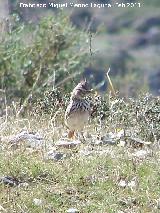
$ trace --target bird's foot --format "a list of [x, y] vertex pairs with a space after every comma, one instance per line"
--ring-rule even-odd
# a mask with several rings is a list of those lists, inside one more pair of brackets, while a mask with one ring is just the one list
[[69, 139], [73, 139], [74, 137], [74, 131], [69, 131], [68, 133], [68, 137]]

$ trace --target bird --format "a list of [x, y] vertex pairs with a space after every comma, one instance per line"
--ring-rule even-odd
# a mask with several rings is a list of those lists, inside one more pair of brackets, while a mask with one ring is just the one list
[[66, 109], [65, 114], [65, 124], [69, 130], [68, 134], [68, 138], [73, 138], [75, 131], [82, 131], [84, 127], [88, 122], [90, 116], [91, 108], [91, 104], [90, 102], [86, 97], [93, 92], [93, 89], [89, 89], [89, 86], [86, 79], [85, 80], [81, 80], [78, 84], [73, 90], [70, 97], [70, 101], [69, 104]]

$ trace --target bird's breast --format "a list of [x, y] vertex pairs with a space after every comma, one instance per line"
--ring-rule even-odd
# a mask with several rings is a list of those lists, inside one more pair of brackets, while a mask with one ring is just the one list
[[74, 102], [74, 101], [70, 103], [66, 110], [65, 119], [65, 123], [71, 131], [72, 130], [82, 130], [85, 125], [87, 124], [90, 114], [90, 103], [86, 100], [82, 100], [84, 101]]

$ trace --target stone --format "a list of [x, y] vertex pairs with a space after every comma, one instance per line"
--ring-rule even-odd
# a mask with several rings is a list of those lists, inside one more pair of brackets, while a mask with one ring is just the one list
[[20, 183], [19, 186], [19, 187], [28, 188], [29, 186], [30, 185], [26, 182], [22, 182], [24, 183]]
[[8, 185], [12, 187], [15, 186], [19, 185], [19, 183], [18, 179], [15, 178], [10, 176], [3, 176], [5, 177], [0, 177], [0, 182], [6, 185]]
[[115, 136], [116, 138], [115, 134], [114, 134], [110, 132], [110, 133], [107, 134], [101, 138], [102, 142], [103, 145], [107, 145], [105, 144], [111, 145], [115, 145], [116, 143]]
[[127, 182], [125, 180], [121, 179], [118, 184], [118, 186], [125, 188], [127, 186]]
[[36, 206], [42, 206], [43, 205], [43, 201], [40, 199], [35, 198], [34, 197], [33, 202]]
[[72, 148], [77, 146], [81, 144], [81, 141], [77, 140], [72, 141], [68, 140], [59, 140], [61, 141], [57, 141], [55, 144], [55, 146], [60, 147], [68, 148]]
[[71, 208], [67, 210], [67, 213], [78, 213], [79, 212], [78, 209], [74, 208]]
[[10, 137], [6, 137], [2, 140], [7, 141], [11, 148], [13, 148], [17, 149], [19, 146], [24, 145], [25, 147], [38, 148], [42, 148], [44, 145], [44, 139], [40, 134], [36, 133], [29, 132], [26, 130], [25, 130], [21, 131], [21, 132], [14, 135], [8, 136]]
[[58, 152], [52, 150], [48, 152], [47, 155], [47, 159], [50, 160], [55, 160], [56, 161], [61, 160], [66, 156], [62, 153]]
[[117, 146], [121, 147], [125, 147], [126, 146], [126, 142], [122, 140], [121, 139]]
[[146, 158], [149, 153], [145, 150], [139, 150], [132, 154], [134, 157], [138, 157], [138, 158], [142, 159]]

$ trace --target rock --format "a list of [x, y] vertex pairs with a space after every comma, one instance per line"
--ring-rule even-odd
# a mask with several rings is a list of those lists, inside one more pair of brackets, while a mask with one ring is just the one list
[[67, 210], [67, 213], [78, 213], [79, 212], [78, 209], [74, 208], [71, 208]]
[[150, 152], [148, 152], [145, 150], [139, 150], [132, 154], [134, 157], [138, 157], [138, 158], [142, 159], [146, 158], [149, 153]]
[[105, 142], [104, 144], [102, 140], [94, 140], [96, 141], [92, 142], [92, 145], [101, 145], [106, 144]]
[[6, 185], [8, 185], [12, 187], [15, 186], [19, 185], [20, 181], [19, 183], [18, 179], [15, 178], [10, 176], [5, 176], [0, 178], [0, 182]]
[[137, 205], [138, 201], [136, 198], [133, 198], [129, 197], [127, 198], [123, 198], [119, 200], [119, 204], [123, 206], [130, 207]]
[[121, 178], [118, 183], [118, 186], [123, 187], [121, 188], [129, 187], [132, 191], [136, 189], [137, 189], [138, 184], [137, 177], [132, 178], [130, 181], [129, 181], [124, 178]]
[[101, 144], [104, 145], [108, 145], [106, 144], [111, 145], [115, 145], [116, 143], [116, 141], [115, 140], [111, 138], [108, 138], [105, 136], [103, 137], [102, 138]]
[[121, 179], [118, 184], [118, 186], [125, 188], [127, 185], [127, 184], [126, 180], [122, 179]]
[[47, 154], [47, 159], [50, 160], [55, 160], [56, 161], [64, 159], [65, 155], [62, 153], [53, 151], [52, 149], [51, 152], [50, 150]]
[[21, 184], [20, 182], [19, 187], [28, 188], [29, 184], [26, 182], [22, 183]]
[[117, 133], [113, 133], [111, 132], [107, 134], [100, 139], [102, 139], [102, 143], [105, 144], [116, 145], [117, 144], [117, 140], [118, 140], [122, 137], [124, 136], [124, 131], [122, 130], [118, 131]]
[[59, 140], [61, 141], [57, 141], [55, 144], [55, 146], [60, 147], [68, 148], [72, 148], [77, 146], [81, 144], [81, 141], [77, 140], [72, 141], [68, 140]]
[[8, 137], [3, 138], [3, 141], [7, 141], [11, 148], [17, 148], [22, 145], [26, 146], [24, 147], [38, 148], [42, 148], [44, 145], [44, 138], [40, 135], [37, 133], [28, 132], [27, 130], [25, 130], [21, 131], [22, 132], [15, 134], [17, 135], [12, 135]]
[[124, 136], [124, 130], [120, 129], [122, 130], [117, 131], [117, 133], [115, 133], [115, 137], [119, 139]]
[[42, 206], [43, 205], [43, 201], [40, 199], [35, 198], [34, 197], [33, 202], [36, 206]]
[[142, 140], [139, 138], [133, 137], [128, 138], [130, 139], [130, 145], [134, 148], [141, 148], [145, 145], [150, 145], [151, 143], [152, 142], [147, 142]]
[[120, 147], [125, 147], [126, 146], [126, 142], [122, 140], [120, 140], [120, 142], [116, 145]]
[[[94, 145], [116, 145], [120, 138], [121, 139], [124, 135], [124, 130], [121, 130], [115, 133], [110, 132], [101, 137], [101, 139], [99, 139], [93, 140], [95, 141], [91, 143]], [[123, 145], [121, 143], [121, 146], [123, 146], [126, 144], [123, 143]]]

